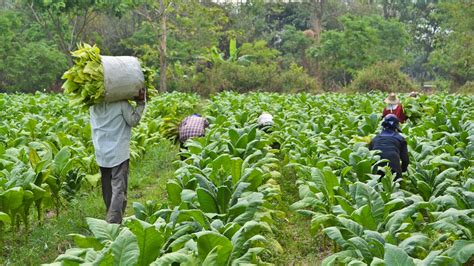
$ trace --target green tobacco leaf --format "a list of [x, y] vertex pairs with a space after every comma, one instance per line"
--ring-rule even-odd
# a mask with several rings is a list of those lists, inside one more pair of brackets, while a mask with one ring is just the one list
[[196, 191], [201, 210], [207, 213], [219, 213], [217, 203], [213, 195], [207, 190], [202, 188], [198, 188]]
[[178, 251], [179, 252], [168, 253], [160, 257], [152, 263], [151, 262], [150, 266], [170, 266], [176, 264], [176, 263], [182, 265], [191, 261], [191, 255], [183, 253]]
[[116, 239], [120, 232], [119, 230], [120, 226], [119, 224], [110, 224], [103, 220], [88, 217], [86, 220], [89, 227], [89, 228], [93, 234], [101, 243], [105, 243], [107, 241], [113, 241]]
[[342, 235], [340, 230], [336, 227], [330, 227], [323, 229], [323, 231], [329, 238], [333, 240], [340, 246], [345, 249], [349, 248], [350, 247], [350, 243], [347, 242]]
[[98, 184], [101, 177], [101, 174], [99, 173], [95, 173], [97, 174], [89, 175], [89, 174], [85, 176], [85, 178], [90, 185], [94, 187], [96, 187]]
[[15, 187], [5, 191], [0, 194], [0, 201], [2, 202], [2, 206], [3, 206], [8, 209], [13, 210], [17, 209], [22, 206], [23, 202], [23, 200], [24, 192], [22, 187]]
[[438, 256], [443, 252], [440, 250], [434, 250], [436, 251], [432, 251], [421, 261], [417, 262], [417, 266], [447, 266], [452, 265], [456, 262], [455, 261], [454, 259], [446, 256]]
[[241, 158], [235, 157], [237, 158], [232, 158], [231, 161], [232, 167], [231, 165], [232, 172], [231, 170], [232, 180], [233, 184], [235, 185], [240, 181], [242, 169], [243, 160]]
[[11, 222], [10, 216], [9, 215], [5, 213], [0, 211], [0, 223], [6, 224], [10, 224]]
[[[224, 236], [218, 233], [210, 231], [196, 233], [197, 238], [198, 236], [197, 242], [198, 254], [202, 261], [208, 260], [208, 262], [211, 262], [211, 265], [225, 265], [228, 259], [233, 248], [232, 244], [230, 240]], [[208, 259], [207, 257], [211, 251], [215, 252], [215, 255], [211, 255]]]
[[91, 237], [87, 237], [79, 234], [69, 234], [73, 239], [75, 244], [79, 247], [82, 248], [92, 248], [97, 251], [102, 249], [105, 247], [104, 246], [100, 241], [95, 238]]
[[182, 188], [177, 182], [173, 180], [169, 180], [166, 186], [167, 188], [168, 197], [171, 202], [173, 206], [179, 206], [181, 203], [181, 196]]
[[204, 228], [208, 229], [209, 228], [209, 224], [208, 219], [205, 215], [202, 210], [198, 209], [192, 210], [180, 210], [176, 222], [190, 221], [195, 221], [201, 226]]
[[164, 243], [163, 234], [157, 230], [157, 228], [153, 225], [137, 219], [134, 219], [127, 223], [127, 226], [130, 230], [136, 237], [138, 244], [140, 255], [138, 259], [137, 265], [148, 265], [155, 260], [160, 255], [159, 251], [162, 247]]
[[432, 240], [428, 237], [420, 233], [416, 233], [402, 241], [398, 246], [403, 249], [410, 255], [418, 258], [417, 254], [417, 250], [422, 249], [428, 250], [432, 242]]
[[351, 261], [357, 258], [358, 258], [358, 256], [354, 250], [346, 250], [331, 255], [327, 257], [323, 260], [321, 265], [324, 266], [345, 265], [349, 263]]
[[247, 252], [245, 244], [249, 239], [259, 234], [271, 231], [270, 227], [265, 223], [263, 222], [249, 221], [242, 226], [232, 237], [231, 239], [234, 249], [231, 256], [231, 260], [234, 259], [239, 258]]
[[36, 169], [41, 160], [41, 159], [35, 149], [31, 148], [29, 152], [29, 160], [31, 165], [33, 169]]
[[224, 186], [220, 186], [219, 188], [218, 186], [217, 197], [217, 201], [219, 209], [219, 213], [227, 213], [228, 211], [230, 201], [231, 197], [231, 192], [228, 187]]
[[384, 260], [386, 264], [386, 265], [395, 266], [399, 265], [402, 266], [415, 266], [415, 264], [412, 258], [410, 258], [406, 252], [400, 248], [396, 246], [386, 243], [385, 246], [385, 251]]
[[349, 243], [352, 244], [353, 248], [361, 253], [363, 257], [365, 262], [369, 262], [372, 261], [373, 256], [370, 250], [369, 245], [363, 238], [359, 237], [353, 237], [348, 240]]
[[134, 234], [128, 229], [124, 228], [120, 233], [111, 246], [112, 253], [114, 257], [114, 265], [126, 266], [131, 265], [135, 265], [138, 261], [140, 251], [138, 245], [137, 240]]
[[455, 259], [458, 263], [462, 264], [467, 262], [473, 255], [474, 257], [474, 240], [456, 240], [451, 248], [448, 249], [444, 254]]

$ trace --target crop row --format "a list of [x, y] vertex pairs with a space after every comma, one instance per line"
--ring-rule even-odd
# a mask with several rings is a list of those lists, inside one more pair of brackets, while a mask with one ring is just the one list
[[[41, 222], [45, 212], [53, 210], [58, 213], [65, 203], [75, 197], [80, 191], [81, 186], [96, 185], [100, 177], [95, 160], [88, 113], [83, 110], [69, 107], [67, 99], [61, 95], [50, 95], [38, 93], [33, 95], [0, 95], [0, 231], [6, 228], [20, 227], [22, 223], [27, 231], [31, 223], [37, 221]], [[162, 137], [167, 134], [167, 117], [181, 117], [192, 112], [199, 102], [199, 98], [195, 95], [174, 93], [155, 98], [148, 104], [148, 114], [138, 128], [134, 129], [131, 152], [132, 160], [144, 155], [145, 148], [157, 144]]]
[[474, 162], [474, 109], [472, 97], [438, 95], [404, 100], [412, 118], [403, 127], [403, 132], [407, 138], [411, 163], [408, 171], [401, 182], [395, 182], [389, 171], [380, 181], [374, 166], [381, 159], [377, 151], [369, 151], [366, 146], [379, 129], [381, 104], [371, 100], [377, 96], [382, 100], [382, 95], [344, 95], [332, 94], [313, 96], [308, 95], [288, 96], [261, 94], [245, 95], [228, 94], [217, 96], [215, 110], [228, 116], [237, 112], [243, 115], [269, 111], [276, 116], [276, 125], [272, 137], [281, 142], [281, 151], [289, 162], [288, 167], [294, 169], [299, 177], [300, 200], [292, 205], [293, 209], [311, 218], [311, 232], [315, 234], [322, 233], [334, 247], [334, 253], [323, 261], [323, 265], [453, 265], [466, 263], [474, 253], [474, 242], [472, 236], [474, 232]]
[[167, 182], [168, 204], [149, 201], [146, 205], [134, 203], [135, 215], [126, 219], [122, 227], [99, 220], [88, 218], [88, 223], [93, 236], [73, 235], [77, 248], [70, 249], [56, 259], [56, 264], [73, 263], [105, 263], [113, 261], [114, 265], [169, 265], [174, 262], [184, 265], [237, 265], [245, 263], [261, 263], [259, 256], [267, 250], [269, 245], [275, 244], [271, 237], [274, 216], [281, 215], [272, 204], [280, 198], [280, 188], [274, 178], [279, 176], [277, 160], [268, 147], [267, 136], [257, 129], [255, 124], [236, 129], [228, 122], [213, 125], [206, 138], [199, 138], [187, 143], [187, 151], [182, 153], [184, 160], [176, 162], [178, 166], [174, 178]]

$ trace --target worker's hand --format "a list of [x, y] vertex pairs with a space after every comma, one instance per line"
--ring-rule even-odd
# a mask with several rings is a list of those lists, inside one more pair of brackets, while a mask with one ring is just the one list
[[138, 96], [133, 99], [138, 103], [139, 102], [144, 102], [145, 98], [145, 89], [140, 89], [139, 94]]

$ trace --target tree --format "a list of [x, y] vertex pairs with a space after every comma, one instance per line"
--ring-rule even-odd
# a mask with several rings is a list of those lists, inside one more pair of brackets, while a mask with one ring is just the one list
[[437, 15], [440, 16], [442, 28], [438, 33], [439, 38], [434, 50], [429, 57], [429, 63], [437, 75], [453, 80], [458, 85], [462, 85], [468, 81], [474, 80], [474, 5], [469, 1], [458, 0], [454, 2], [447, 2], [440, 5]]
[[54, 44], [46, 41], [40, 29], [32, 27], [27, 18], [19, 12], [10, 10], [0, 11], [0, 43], [0, 89], [8, 91], [25, 91], [32, 92], [36, 90], [41, 90], [49, 88], [57, 81], [61, 74], [66, 68], [67, 57], [58, 50]]
[[[30, 11], [35, 22], [41, 26], [49, 39], [57, 42], [59, 48], [64, 54], [69, 55], [69, 52], [75, 47], [78, 42], [84, 42], [88, 27], [93, 20], [98, 16], [100, 12], [109, 12], [119, 16], [123, 11], [124, 6], [119, 0], [113, 1], [97, 1], [93, 0], [89, 1], [61, 0], [56, 1], [46, 0], [21, 0], [25, 7]], [[72, 60], [69, 56], [69, 64], [72, 64]]]
[[353, 16], [346, 16], [341, 19], [344, 27], [342, 31], [330, 30], [322, 33], [320, 43], [313, 46], [309, 52], [314, 58], [320, 62], [325, 84], [329, 86], [337, 85], [345, 85], [349, 83], [356, 72], [378, 61], [392, 61], [397, 60], [405, 62], [405, 49], [409, 42], [409, 36], [403, 24], [394, 20], [386, 20], [379, 16], [367, 16], [363, 17]]

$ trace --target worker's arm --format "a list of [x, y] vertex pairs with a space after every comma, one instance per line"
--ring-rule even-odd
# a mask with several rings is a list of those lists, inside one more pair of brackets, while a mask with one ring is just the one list
[[141, 118], [145, 108], [145, 102], [143, 101], [139, 101], [137, 102], [137, 106], [135, 109], [126, 101], [125, 100], [122, 104], [122, 114], [127, 124], [132, 127], [137, 126]]
[[403, 172], [407, 171], [407, 170], [409, 163], [409, 158], [407, 146], [407, 142], [404, 140], [402, 140], [401, 143], [400, 157], [402, 162], [401, 167]]
[[402, 105], [400, 105], [400, 118], [399, 118], [401, 123], [404, 123], [408, 118], [405, 113]]

